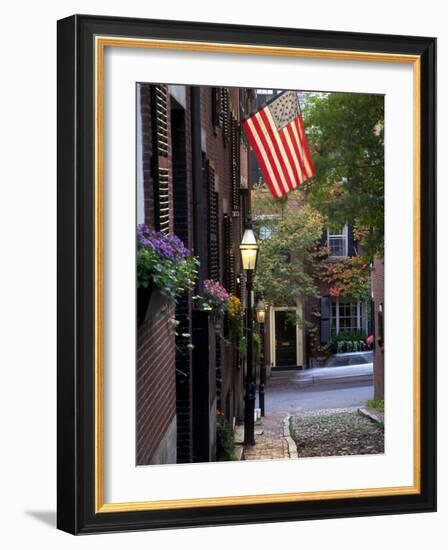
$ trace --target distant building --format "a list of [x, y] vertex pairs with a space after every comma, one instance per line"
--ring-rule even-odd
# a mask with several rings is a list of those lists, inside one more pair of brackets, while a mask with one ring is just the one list
[[[318, 354], [314, 348], [316, 343], [323, 347], [340, 334], [361, 331], [367, 338], [372, 332], [372, 301], [342, 296], [331, 296], [330, 285], [321, 281], [315, 280], [320, 298], [304, 298], [297, 296], [296, 304], [287, 306], [282, 303], [270, 304], [266, 315], [265, 334], [265, 361], [274, 368], [278, 367], [297, 366], [304, 368], [315, 366]], [[330, 249], [328, 261], [336, 263], [358, 255], [357, 245], [350, 226], [346, 224], [338, 230], [325, 229], [320, 243]], [[259, 213], [255, 216], [260, 238], [271, 238], [273, 214], [264, 215]], [[300, 208], [300, 201], [289, 199], [285, 206], [292, 214]], [[305, 323], [295, 323], [290, 320], [296, 318], [313, 324], [317, 323], [317, 332], [311, 334]]]

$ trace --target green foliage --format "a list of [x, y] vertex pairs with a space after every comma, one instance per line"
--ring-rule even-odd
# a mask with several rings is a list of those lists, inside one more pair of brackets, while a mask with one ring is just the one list
[[367, 407], [374, 409], [380, 412], [384, 413], [384, 399], [372, 399], [367, 402]]
[[261, 337], [259, 333], [255, 331], [254, 330], [252, 335], [253, 339], [254, 351], [256, 357], [259, 358], [261, 357], [262, 349], [262, 342]]
[[303, 110], [304, 121], [316, 169], [316, 176], [305, 184], [308, 200], [327, 217], [332, 228], [336, 228], [348, 223], [352, 226], [367, 258], [371, 259], [375, 255], [382, 256], [384, 247], [384, 99], [382, 95], [339, 93], [310, 94]]
[[316, 296], [317, 292], [313, 277], [312, 265], [316, 260], [313, 248], [321, 237], [323, 229], [323, 217], [319, 212], [308, 204], [302, 203], [295, 213], [287, 207], [284, 212], [282, 218], [272, 219], [275, 228], [270, 239], [260, 240], [258, 262], [254, 280], [254, 284], [256, 291], [263, 294], [266, 300], [283, 305], [295, 305], [298, 296]]
[[336, 297], [341, 296], [361, 299], [365, 300], [369, 298], [371, 294], [370, 265], [363, 256], [356, 256], [335, 262], [328, 260], [316, 264], [316, 275], [319, 279], [329, 285], [329, 292], [331, 296]]
[[233, 430], [230, 424], [226, 418], [222, 413], [218, 412], [216, 424], [217, 434], [217, 459], [220, 461], [228, 461], [235, 460], [235, 447]]
[[240, 355], [241, 359], [245, 359], [247, 356], [247, 341], [246, 337], [243, 336], [239, 341], [238, 344], [238, 351]]
[[355, 331], [345, 332], [341, 332], [337, 335], [333, 336], [331, 340], [331, 348], [334, 352], [338, 353], [342, 353], [362, 351], [367, 349], [366, 341], [366, 336], [363, 330], [356, 330]]
[[197, 270], [199, 263], [197, 259], [193, 256], [188, 256], [182, 262], [177, 262], [160, 256], [150, 249], [140, 245], [137, 252], [137, 283], [139, 287], [147, 288], [151, 281], [159, 288], [170, 304], [175, 304], [177, 296], [193, 288], [193, 286], [197, 278]]

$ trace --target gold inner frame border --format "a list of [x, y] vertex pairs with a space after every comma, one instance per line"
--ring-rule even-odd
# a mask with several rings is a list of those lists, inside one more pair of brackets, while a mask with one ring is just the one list
[[[421, 494], [421, 424], [420, 420], [421, 398], [420, 316], [421, 308], [420, 284], [421, 272], [420, 257], [421, 239], [420, 191], [421, 143], [420, 131], [421, 123], [421, 56], [415, 55], [300, 48], [169, 40], [129, 38], [114, 36], [96, 36], [94, 44], [95, 73], [94, 77], [95, 85], [95, 246], [95, 355], [94, 359], [95, 401], [95, 458], [94, 462], [95, 494], [95, 513], [122, 512], [270, 503], [292, 502]], [[285, 493], [168, 500], [110, 503], [104, 502], [104, 56], [106, 47], [138, 48], [217, 53], [227, 53], [337, 60], [398, 63], [411, 64], [413, 68], [413, 302], [414, 309], [413, 342], [413, 438], [414, 478], [412, 486]]]

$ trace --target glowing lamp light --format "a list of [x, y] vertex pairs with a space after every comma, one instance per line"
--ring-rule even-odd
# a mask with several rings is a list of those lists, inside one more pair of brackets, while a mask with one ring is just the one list
[[258, 246], [256, 238], [252, 228], [247, 228], [244, 232], [240, 247], [242, 262], [244, 270], [253, 270], [255, 269], [258, 250]]
[[257, 322], [262, 325], [265, 321], [266, 313], [266, 308], [265, 303], [263, 299], [260, 299], [257, 304], [256, 308], [256, 312]]

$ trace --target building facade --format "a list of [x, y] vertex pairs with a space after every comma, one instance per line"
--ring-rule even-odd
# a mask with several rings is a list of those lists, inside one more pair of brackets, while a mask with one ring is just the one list
[[137, 88], [137, 223], [159, 231], [177, 235], [200, 261], [197, 288], [178, 299], [176, 306], [168, 306], [155, 292], [151, 296], [151, 303], [138, 323], [137, 348], [136, 418], [137, 422], [136, 447], [137, 465], [216, 460], [216, 417], [218, 410], [233, 424], [243, 418], [243, 364], [236, 345], [228, 345], [226, 320], [215, 321], [202, 306], [203, 282], [208, 279], [219, 282], [231, 293], [245, 301], [244, 280], [240, 262], [239, 245], [250, 208], [249, 148], [240, 126], [241, 118], [252, 109], [254, 91], [245, 89], [140, 84]]

